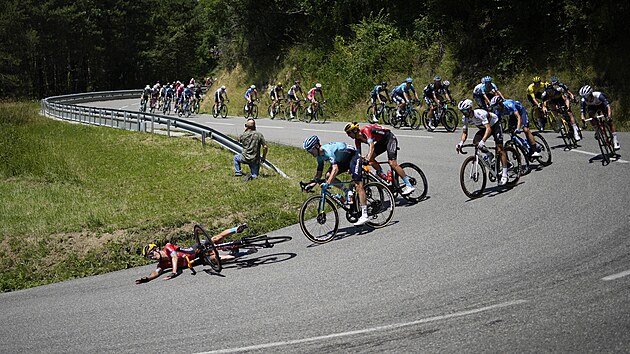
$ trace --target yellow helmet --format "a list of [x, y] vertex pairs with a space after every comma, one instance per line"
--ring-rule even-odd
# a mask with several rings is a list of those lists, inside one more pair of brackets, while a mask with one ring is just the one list
[[351, 131], [357, 130], [359, 129], [359, 125], [358, 122], [354, 122], [350, 123], [347, 123], [344, 128], [344, 131], [347, 133]]
[[143, 257], [150, 258], [151, 254], [159, 247], [155, 244], [151, 243], [144, 247], [143, 251], [142, 252]]
[[532, 80], [534, 83], [538, 83], [542, 81], [541, 80], [540, 76], [534, 76]]
[[282, 84], [283, 83], [279, 82], [278, 81], [277, 86], [282, 86]]

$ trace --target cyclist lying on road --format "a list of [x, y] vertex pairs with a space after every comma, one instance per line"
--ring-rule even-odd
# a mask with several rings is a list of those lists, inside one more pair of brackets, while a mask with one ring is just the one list
[[[163, 280], [173, 279], [181, 273], [181, 268], [188, 267], [188, 259], [192, 259], [197, 258], [197, 253], [198, 245], [186, 248], [182, 248], [171, 243], [167, 243], [162, 250], [155, 244], [150, 244], [144, 247], [142, 254], [146, 258], [158, 261], [157, 268], [147, 277], [143, 277], [136, 280], [136, 284], [145, 283], [157, 278], [167, 270], [171, 268], [171, 274]], [[245, 223], [231, 229], [227, 229], [211, 238], [212, 242], [216, 244], [221, 243], [224, 238], [230, 235], [242, 232], [249, 226]], [[233, 260], [237, 256], [233, 255], [220, 255], [222, 262]]]

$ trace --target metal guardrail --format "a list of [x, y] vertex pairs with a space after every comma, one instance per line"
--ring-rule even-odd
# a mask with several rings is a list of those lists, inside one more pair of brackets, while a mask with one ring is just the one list
[[[41, 100], [41, 110], [43, 115], [54, 118], [86, 124], [137, 131], [149, 132], [154, 133], [156, 128], [165, 130], [170, 137], [173, 129], [177, 129], [200, 135], [202, 144], [206, 144], [206, 139], [211, 139], [234, 153], [242, 153], [242, 146], [239, 142], [220, 132], [192, 121], [166, 115], [106, 108], [91, 107], [77, 104], [79, 103], [122, 99], [137, 98], [141, 97], [142, 89], [133, 90], [98, 92], [49, 97]], [[286, 174], [276, 167], [270, 161], [265, 161], [262, 165], [287, 178]]]

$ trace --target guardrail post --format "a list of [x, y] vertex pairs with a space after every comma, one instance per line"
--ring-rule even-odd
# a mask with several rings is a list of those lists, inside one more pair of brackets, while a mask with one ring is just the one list
[[102, 115], [102, 109], [99, 109], [99, 121], [98, 125], [102, 125], [102, 120], [103, 122]]
[[110, 125], [112, 129], [114, 126], [114, 111], [112, 111], [114, 110], [110, 111], [111, 116], [111, 120]]
[[202, 146], [205, 146], [206, 142], [205, 139], [206, 141], [206, 133], [207, 132], [203, 131], [202, 130], [201, 135]]
[[171, 136], [171, 128], [170, 130], [171, 125], [171, 121], [169, 118], [167, 121], [167, 132], [169, 139]]
[[153, 115], [151, 115], [151, 132], [153, 135], [154, 131], [154, 122], [155, 116]]
[[125, 110], [123, 117], [123, 127], [126, 131], [127, 127], [127, 113]]

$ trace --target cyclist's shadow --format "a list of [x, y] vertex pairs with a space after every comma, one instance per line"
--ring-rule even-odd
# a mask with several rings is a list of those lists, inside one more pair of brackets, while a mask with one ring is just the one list
[[[284, 253], [279, 253], [250, 257], [250, 255], [239, 257], [229, 262], [223, 263], [223, 269], [241, 269], [257, 267], [258, 266], [284, 262], [296, 257], [297, 255], [296, 253], [288, 252], [282, 252]], [[210, 268], [203, 269], [202, 271], [209, 275], [214, 275], [222, 277], [225, 277], [225, 275], [221, 273], [217, 273]]]
[[[366, 225], [361, 226], [347, 225], [349, 226], [339, 228], [335, 237], [331, 242], [333, 242], [344, 239], [350, 237], [367, 235], [376, 229]], [[318, 244], [312, 243], [306, 247], [314, 247], [323, 245], [325, 244]], [[391, 221], [386, 225], [389, 226], [398, 223], [398, 221]]]

